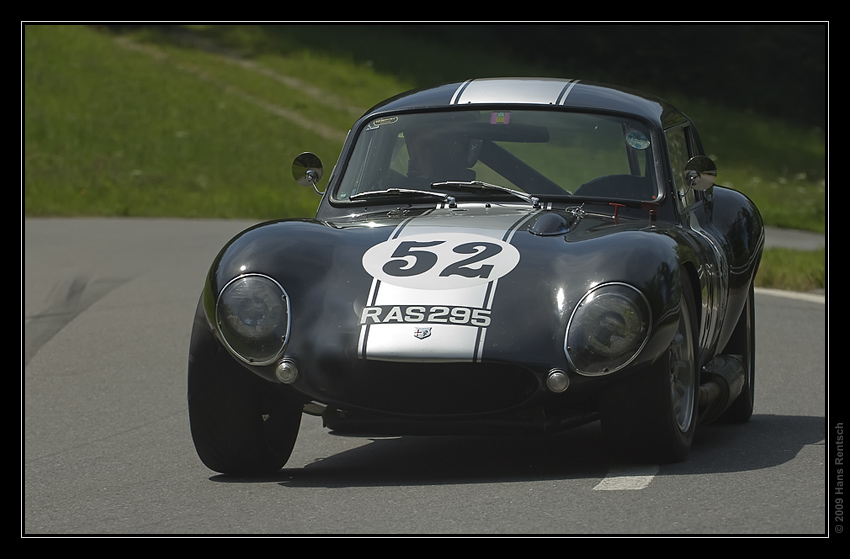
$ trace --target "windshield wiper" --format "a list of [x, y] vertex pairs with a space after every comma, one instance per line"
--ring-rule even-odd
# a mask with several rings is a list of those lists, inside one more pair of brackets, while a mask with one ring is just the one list
[[455, 198], [445, 193], [411, 189], [393, 188], [389, 188], [384, 190], [366, 191], [349, 196], [349, 200], [356, 200], [370, 198], [375, 198], [391, 196], [419, 196], [436, 197], [440, 199], [451, 207], [456, 207], [456, 202]]
[[480, 181], [445, 181], [432, 183], [430, 186], [436, 188], [459, 189], [464, 189], [484, 191], [492, 191], [510, 194], [523, 200], [531, 204], [535, 207], [538, 207], [540, 202], [539, 198], [507, 187], [491, 184]]

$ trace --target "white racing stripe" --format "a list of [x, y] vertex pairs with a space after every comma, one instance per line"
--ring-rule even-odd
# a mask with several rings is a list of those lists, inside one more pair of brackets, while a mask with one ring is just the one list
[[455, 105], [497, 103], [505, 102], [550, 105], [556, 104], [563, 105], [572, 89], [578, 82], [574, 80], [566, 80], [554, 78], [536, 78], [494, 79], [484, 78], [467, 81], [460, 85], [451, 99], [450, 104]]
[[652, 481], [660, 469], [656, 464], [651, 466], [622, 468], [612, 468], [603, 480], [601, 480], [592, 490], [609, 491], [636, 490], [641, 490], [647, 487]]
[[517, 228], [537, 212], [524, 208], [487, 218], [467, 219], [448, 210], [436, 210], [428, 215], [408, 220], [399, 226], [388, 240], [375, 246], [364, 254], [363, 266], [373, 277], [368, 300], [362, 312], [358, 354], [361, 358], [374, 360], [432, 362], [471, 362], [480, 361], [499, 277], [514, 270], [521, 256], [510, 242]]

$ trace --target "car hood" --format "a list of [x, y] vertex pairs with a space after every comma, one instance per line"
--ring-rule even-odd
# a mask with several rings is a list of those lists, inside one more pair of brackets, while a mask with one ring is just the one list
[[642, 290], [657, 309], [668, 307], [676, 258], [674, 243], [661, 227], [647, 219], [620, 219], [573, 210], [542, 210], [523, 205], [483, 205], [357, 216], [331, 223], [309, 220], [287, 220], [261, 224], [237, 236], [220, 254], [209, 275], [206, 306], [209, 317], [216, 292], [232, 278], [247, 272], [266, 274], [276, 279], [288, 293], [292, 315], [291, 334], [287, 354], [305, 359], [339, 363], [352, 361], [433, 362], [520, 362], [532, 367], [566, 366], [563, 343], [567, 324], [573, 309], [591, 286], [610, 281], [627, 282]]

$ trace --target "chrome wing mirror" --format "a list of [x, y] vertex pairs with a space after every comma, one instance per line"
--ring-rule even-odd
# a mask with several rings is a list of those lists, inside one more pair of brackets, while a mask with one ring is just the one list
[[717, 179], [717, 171], [715, 163], [709, 158], [703, 155], [699, 155], [690, 159], [686, 165], [684, 171], [684, 175], [686, 183], [689, 187], [698, 190], [703, 191], [708, 189], [714, 185]]
[[323, 174], [323, 167], [319, 157], [308, 151], [297, 156], [294, 161], [292, 167], [293, 176], [298, 184], [305, 186], [312, 186], [318, 195], [323, 195], [324, 193], [318, 189], [317, 185]]

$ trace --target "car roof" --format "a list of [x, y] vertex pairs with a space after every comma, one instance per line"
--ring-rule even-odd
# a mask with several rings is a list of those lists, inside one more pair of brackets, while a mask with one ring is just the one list
[[369, 117], [377, 113], [391, 112], [416, 109], [428, 109], [466, 106], [480, 104], [509, 105], [547, 105], [577, 110], [596, 110], [631, 114], [665, 128], [687, 121], [687, 117], [663, 99], [621, 87], [572, 79], [519, 77], [515, 78], [480, 78], [409, 91], [390, 98], [369, 110], [364, 116]]

